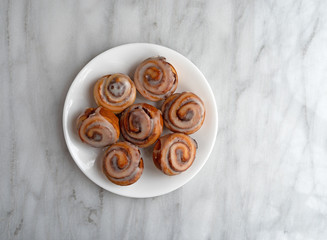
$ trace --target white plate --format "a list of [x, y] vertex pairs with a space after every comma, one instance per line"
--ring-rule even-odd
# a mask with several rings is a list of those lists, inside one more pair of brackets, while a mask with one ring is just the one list
[[[63, 129], [66, 142], [71, 155], [78, 166], [86, 176], [99, 186], [111, 192], [124, 196], [140, 198], [152, 197], [168, 193], [182, 186], [193, 178], [200, 170], [207, 160], [211, 152], [215, 142], [218, 126], [218, 117], [214, 95], [207, 81], [203, 75], [193, 63], [183, 56], [175, 51], [165, 47], [153, 44], [141, 43], [134, 43], [113, 48], [99, 55], [92, 60], [82, 69], [73, 82], [66, 97], [63, 113]], [[167, 176], [160, 172], [154, 165], [152, 159], [152, 152], [153, 146], [145, 149], [141, 149], [142, 156], [144, 160], [144, 170], [140, 179], [135, 183], [129, 186], [119, 186], [110, 182], [101, 171], [101, 155], [104, 150], [93, 148], [81, 142], [77, 134], [75, 123], [78, 116], [88, 107], [95, 107], [96, 105], [93, 99], [93, 87], [97, 79], [104, 75], [115, 73], [123, 73], [128, 74], [132, 77], [137, 65], [147, 58], [155, 56], [164, 56], [176, 69], [179, 79], [179, 83], [176, 92], [190, 91], [196, 94], [203, 100], [206, 110], [206, 117], [202, 128], [192, 136], [197, 142], [199, 147], [197, 151], [195, 160], [192, 166], [185, 172], [175, 176]], [[138, 94], [135, 102], [149, 102]], [[159, 107], [161, 103], [155, 103], [151, 102], [152, 105]], [[164, 133], [169, 132], [166, 129]]]

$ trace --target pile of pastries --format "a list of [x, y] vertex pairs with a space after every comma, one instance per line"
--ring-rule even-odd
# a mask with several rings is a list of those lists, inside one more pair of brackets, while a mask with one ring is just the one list
[[[196, 156], [197, 142], [188, 135], [199, 130], [204, 122], [205, 114], [205, 108], [202, 100], [195, 94], [190, 92], [174, 93], [178, 84], [178, 76], [175, 68], [162, 57], [153, 57], [145, 60], [136, 67], [133, 81], [125, 74], [117, 73], [104, 76], [96, 81], [93, 92], [95, 101], [99, 107], [86, 109], [83, 114], [78, 117], [78, 133], [81, 140], [92, 147], [101, 148], [106, 148], [102, 162], [102, 168], [105, 175], [111, 182], [123, 186], [133, 184], [141, 177], [144, 167], [143, 160], [139, 148], [145, 148], [155, 144], [153, 152], [153, 161], [156, 167], [165, 174], [170, 176], [175, 175], [187, 170], [192, 164]], [[134, 103], [136, 96], [136, 90], [145, 98], [154, 102], [164, 100], [161, 110], [147, 103]], [[161, 136], [164, 126], [174, 133]], [[120, 133], [126, 141], [119, 141]]]

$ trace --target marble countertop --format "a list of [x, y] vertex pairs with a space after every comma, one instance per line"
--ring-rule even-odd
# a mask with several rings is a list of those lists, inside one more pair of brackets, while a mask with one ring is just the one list
[[[168, 1], [51, 1], [2, 1], [0, 3], [0, 97], [1, 121], [0, 130], [2, 137], [0, 147], [0, 239], [259, 239], [327, 240], [327, 5], [327, 1], [254, 1], [250, 0]], [[197, 65], [207, 78], [215, 94], [219, 115], [219, 130], [215, 147], [207, 163], [197, 176], [180, 189], [163, 196], [147, 199], [134, 199], [122, 197], [106, 191], [94, 184], [79, 170], [67, 150], [62, 131], [62, 113], [64, 101], [69, 87], [79, 70], [96, 55], [112, 47], [131, 42], [146, 42], [160, 44], [178, 51]]]

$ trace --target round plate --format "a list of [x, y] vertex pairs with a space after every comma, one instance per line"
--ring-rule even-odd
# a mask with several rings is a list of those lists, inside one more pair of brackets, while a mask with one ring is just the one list
[[[215, 142], [218, 126], [218, 117], [214, 95], [207, 81], [203, 75], [193, 63], [183, 56], [175, 51], [165, 47], [153, 44], [139, 43], [133, 43], [116, 47], [104, 52], [93, 59], [82, 69], [73, 82], [66, 97], [63, 112], [63, 127], [65, 139], [69, 150], [72, 157], [78, 166], [86, 176], [99, 186], [111, 192], [124, 196], [140, 198], [152, 197], [168, 193], [182, 186], [193, 178], [200, 170], [207, 160], [211, 152]], [[76, 124], [77, 117], [88, 107], [97, 107], [93, 98], [93, 87], [97, 79], [104, 75], [115, 73], [124, 73], [132, 77], [137, 65], [147, 58], [155, 56], [164, 56], [175, 68], [179, 78], [179, 82], [176, 92], [190, 91], [193, 92], [203, 100], [206, 110], [206, 115], [204, 123], [201, 129], [197, 132], [191, 135], [198, 142], [198, 147], [195, 160], [193, 164], [187, 171], [175, 176], [167, 176], [157, 169], [152, 160], [152, 154], [153, 146], [140, 150], [144, 161], [144, 170], [140, 179], [135, 183], [129, 186], [119, 186], [112, 183], [106, 178], [101, 169], [101, 157], [104, 149], [96, 149], [81, 142], [77, 133]], [[138, 94], [135, 102], [147, 102], [159, 108], [161, 103], [150, 102]], [[162, 134], [168, 133], [167, 128]]]

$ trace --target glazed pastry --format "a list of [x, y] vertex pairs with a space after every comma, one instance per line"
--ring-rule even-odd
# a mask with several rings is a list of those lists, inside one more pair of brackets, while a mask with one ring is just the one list
[[162, 106], [162, 112], [164, 120], [165, 126], [169, 129], [174, 132], [179, 132], [187, 134], [191, 134], [195, 132], [200, 129], [204, 121], [205, 117], [205, 109], [204, 105], [202, 101], [198, 96], [193, 93], [189, 92], [185, 92], [181, 93], [177, 93], [167, 98]]
[[128, 76], [124, 74], [116, 73], [118, 74], [107, 75], [99, 79], [96, 83], [94, 87], [94, 97], [97, 104], [104, 107], [109, 109], [115, 113], [119, 113], [129, 106], [133, 104], [135, 100], [136, 96], [136, 89], [134, 84]]
[[78, 118], [78, 131], [80, 139], [84, 142], [94, 147], [104, 147], [114, 143], [118, 140], [120, 132], [119, 129], [119, 121], [117, 117], [111, 111], [103, 107], [99, 107], [95, 109], [91, 108], [86, 109], [84, 113]]
[[190, 137], [182, 133], [172, 133], [159, 138], [155, 145], [153, 153], [153, 161], [157, 168], [167, 175], [176, 175], [188, 169], [192, 164], [195, 158], [197, 145], [195, 141]]
[[149, 146], [155, 142], [160, 136], [162, 132], [163, 126], [163, 121], [162, 116], [160, 111], [151, 105], [144, 103], [139, 103], [131, 106], [121, 113], [120, 124], [121, 132], [124, 138], [128, 141], [140, 147], [145, 147]]
[[174, 67], [169, 63], [168, 63], [164, 57], [148, 58], [140, 64], [137, 68], [134, 75], [134, 79], [135, 85], [140, 94], [146, 98], [152, 101], [157, 101], [162, 100], [173, 94], [177, 87], [178, 82], [178, 78], [177, 73]]
[[139, 179], [142, 174], [144, 166], [140, 151], [136, 146], [130, 143], [126, 142], [118, 142], [107, 149], [104, 156], [102, 165], [103, 171], [107, 178], [112, 182], [118, 185], [124, 186], [133, 184]]

